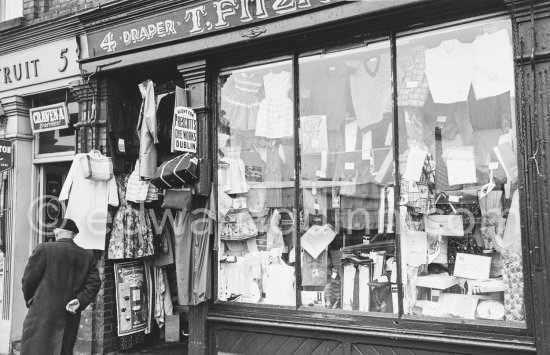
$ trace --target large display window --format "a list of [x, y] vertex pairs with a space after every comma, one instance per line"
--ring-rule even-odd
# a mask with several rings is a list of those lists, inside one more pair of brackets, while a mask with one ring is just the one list
[[390, 313], [390, 317], [445, 320], [452, 322], [525, 327], [522, 249], [519, 204], [513, 57], [510, 21], [501, 19], [476, 22], [378, 40], [312, 53], [297, 53], [292, 59], [246, 66], [220, 72], [219, 81], [217, 133], [218, 270], [217, 301], [286, 306], [298, 309], [311, 308], [361, 314]]

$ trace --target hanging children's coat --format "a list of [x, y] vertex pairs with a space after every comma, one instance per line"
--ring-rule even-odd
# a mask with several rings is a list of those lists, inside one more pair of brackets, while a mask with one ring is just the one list
[[107, 205], [118, 206], [119, 202], [116, 183], [114, 177], [107, 181], [98, 181], [84, 178], [87, 171], [87, 154], [80, 153], [75, 156], [59, 197], [60, 200], [69, 200], [64, 218], [70, 218], [74, 220], [80, 231], [74, 239], [75, 243], [85, 249], [92, 249], [105, 250], [105, 242], [107, 219], [108, 214]]

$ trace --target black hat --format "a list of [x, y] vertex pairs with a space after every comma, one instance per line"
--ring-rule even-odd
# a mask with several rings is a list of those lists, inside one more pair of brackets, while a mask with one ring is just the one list
[[69, 218], [61, 220], [58, 224], [56, 228], [70, 231], [76, 234], [79, 233], [79, 230], [75, 222], [71, 219], [67, 219]]

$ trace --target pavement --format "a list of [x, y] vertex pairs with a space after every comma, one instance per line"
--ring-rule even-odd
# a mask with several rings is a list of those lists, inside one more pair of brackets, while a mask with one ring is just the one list
[[165, 355], [187, 355], [187, 343], [163, 343], [152, 346], [149, 346], [141, 348], [140, 347], [126, 351], [122, 351], [115, 354], [124, 355], [142, 355], [146, 354]]

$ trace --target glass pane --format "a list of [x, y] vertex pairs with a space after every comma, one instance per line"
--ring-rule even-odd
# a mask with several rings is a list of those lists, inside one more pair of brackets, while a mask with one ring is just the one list
[[218, 300], [228, 301], [293, 306], [296, 298], [293, 250], [296, 240], [294, 225], [294, 183], [295, 177], [294, 164], [294, 116], [292, 66], [290, 60], [231, 71], [220, 76], [221, 91], [218, 127], [218, 227], [219, 247]]
[[38, 134], [39, 140], [38, 154], [56, 153], [63, 152], [70, 152], [75, 151], [75, 131], [73, 124], [77, 122], [78, 118], [78, 103], [74, 102], [70, 102], [67, 106], [70, 122], [68, 128], [44, 132]]
[[300, 128], [302, 221], [300, 225], [301, 257], [301, 298], [303, 306], [322, 307], [352, 311], [398, 313], [395, 274], [394, 219], [393, 215], [394, 197], [393, 118], [392, 108], [391, 59], [389, 42], [385, 41], [362, 48], [334, 53], [303, 57], [299, 59], [300, 87]]
[[397, 42], [400, 155], [400, 211], [402, 268], [404, 295], [404, 312], [421, 317], [439, 317], [480, 321], [511, 322], [524, 322], [522, 258], [519, 207], [519, 194], [517, 190], [516, 132], [514, 112], [514, 76], [510, 22], [506, 20], [470, 24], [403, 38]]

